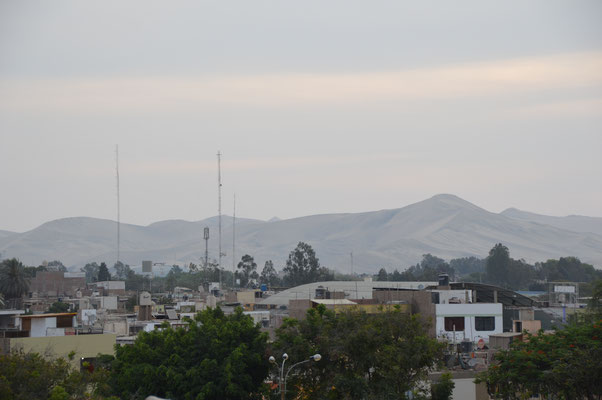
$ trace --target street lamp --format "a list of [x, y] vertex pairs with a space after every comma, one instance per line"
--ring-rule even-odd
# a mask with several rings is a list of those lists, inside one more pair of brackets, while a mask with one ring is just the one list
[[[289, 358], [287, 352], [282, 355], [283, 360], [281, 366], [279, 366], [279, 383], [281, 395], [281, 399], [285, 400], [286, 386], [286, 382], [289, 374], [292, 369], [299, 365], [312, 361], [316, 362], [321, 360], [321, 354], [315, 354], [311, 356], [306, 360], [296, 363], [289, 367], [285, 375], [284, 370], [285, 363]], [[271, 356], [269, 358], [269, 362], [274, 364], [278, 367], [275, 357]]]

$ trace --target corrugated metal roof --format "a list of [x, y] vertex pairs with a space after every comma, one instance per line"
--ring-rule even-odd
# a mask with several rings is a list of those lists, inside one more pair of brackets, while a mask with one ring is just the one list
[[324, 282], [317, 282], [298, 286], [282, 291], [262, 300], [257, 304], [263, 304], [280, 306], [284, 305], [288, 306], [289, 300], [315, 299], [315, 289], [321, 286], [325, 289], [330, 291], [345, 292], [347, 298], [351, 300], [358, 299], [372, 299], [372, 291], [376, 288], [385, 288], [414, 289], [419, 290], [437, 284], [437, 282], [406, 282], [372, 281], [328, 281]]
[[358, 304], [354, 302], [347, 299], [312, 299], [311, 301], [318, 304], [331, 305], [356, 305]]

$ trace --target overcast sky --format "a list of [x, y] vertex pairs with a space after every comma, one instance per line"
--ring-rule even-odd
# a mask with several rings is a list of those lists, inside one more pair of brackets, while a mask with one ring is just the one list
[[53, 219], [74, 216], [116, 218], [115, 145], [120, 144], [121, 221], [144, 225], [162, 219], [198, 220], [217, 214], [216, 150], [223, 151], [223, 211], [231, 215], [233, 193], [237, 195], [237, 215], [254, 218], [287, 218], [319, 213], [354, 212], [401, 207], [439, 193], [452, 193], [496, 213], [510, 206], [551, 215], [582, 214], [602, 217], [602, 1], [349, 1], [107, 1], [99, 2], [2, 0], [0, 8], [0, 229], [25, 231]]

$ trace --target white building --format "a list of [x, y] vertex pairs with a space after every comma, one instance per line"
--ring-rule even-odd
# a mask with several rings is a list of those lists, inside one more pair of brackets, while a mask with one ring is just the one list
[[474, 342], [483, 339], [487, 343], [489, 339], [489, 335], [503, 333], [503, 305], [500, 303], [476, 303], [472, 304], [435, 304], [436, 322], [436, 333], [438, 337], [445, 337], [450, 341], [454, 340], [454, 330], [455, 332], [455, 342], [461, 341], [465, 338]]
[[57, 313], [53, 314], [20, 315], [18, 319], [18, 326], [20, 330], [28, 331], [28, 337], [66, 336], [65, 335], [74, 335], [74, 329], [77, 325], [77, 321], [76, 319], [77, 313]]

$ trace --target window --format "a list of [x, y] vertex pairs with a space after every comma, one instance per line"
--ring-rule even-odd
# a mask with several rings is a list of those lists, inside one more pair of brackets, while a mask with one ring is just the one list
[[464, 317], [445, 317], [444, 320], [444, 327], [445, 331], [464, 331], [465, 324], [464, 323]]
[[486, 316], [488, 317], [475, 317], [475, 327], [476, 331], [491, 331], [495, 330], [495, 317], [491, 316]]

